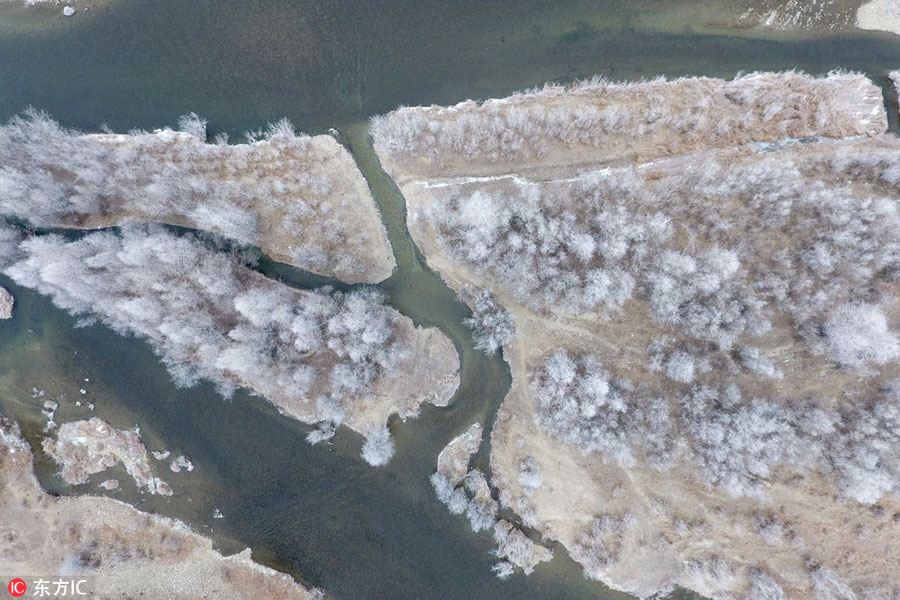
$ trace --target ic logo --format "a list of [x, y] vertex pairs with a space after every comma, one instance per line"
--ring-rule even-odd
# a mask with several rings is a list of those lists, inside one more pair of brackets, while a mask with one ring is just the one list
[[8, 591], [11, 595], [15, 597], [19, 597], [23, 596], [26, 592], [27, 587], [25, 581], [19, 578], [15, 578], [10, 580], [8, 584]]

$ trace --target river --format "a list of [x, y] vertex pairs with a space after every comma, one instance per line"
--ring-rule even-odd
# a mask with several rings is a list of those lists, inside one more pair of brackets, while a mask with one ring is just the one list
[[[0, 324], [0, 410], [19, 419], [30, 442], [37, 443], [42, 422], [32, 387], [96, 403], [93, 413], [64, 401], [58, 420], [100, 415], [118, 427], [139, 426], [149, 449], [169, 449], [187, 455], [197, 467], [192, 473], [161, 473], [177, 492], [172, 498], [143, 497], [127, 482], [113, 495], [144, 509], [183, 519], [229, 552], [252, 546], [254, 557], [340, 599], [411, 598], [613, 598], [622, 596], [582, 577], [580, 568], [558, 547], [555, 559], [527, 578], [519, 574], [503, 582], [491, 575], [490, 534], [472, 534], [464, 517], [451, 516], [435, 499], [427, 480], [443, 445], [474, 421], [490, 422], [509, 385], [509, 371], [501, 356], [487, 357], [475, 350], [462, 321], [469, 311], [425, 264], [406, 230], [404, 198], [379, 166], [367, 135], [367, 118], [402, 104], [449, 103], [469, 98], [501, 95], [545, 82], [601, 74], [617, 79], [694, 74], [729, 76], [740, 70], [800, 68], [816, 74], [838, 67], [863, 70], [883, 85], [885, 71], [900, 66], [900, 39], [885, 35], [837, 35], [762, 40], [714, 33], [649, 31], [634, 26], [628, 2], [542, 2], [525, 0], [472, 3], [451, 0], [332, 2], [258, 0], [249, 3], [120, 0], [64, 21], [50, 8], [28, 17], [0, 7], [0, 119], [5, 120], [29, 104], [47, 110], [65, 125], [95, 130], [104, 123], [118, 131], [174, 124], [178, 115], [192, 111], [210, 119], [210, 131], [234, 135], [287, 115], [299, 129], [315, 134], [336, 126], [363, 172], [380, 207], [399, 267], [380, 286], [392, 305], [419, 324], [439, 327], [454, 343], [461, 356], [461, 386], [450, 408], [423, 407], [418, 419], [392, 424], [398, 452], [386, 467], [374, 469], [358, 459], [361, 438], [343, 427], [331, 444], [312, 447], [303, 441], [309, 427], [282, 416], [263, 399], [241, 392], [225, 401], [208, 385], [178, 390], [146, 343], [117, 335], [101, 325], [74, 328], [76, 319], [52, 307], [49, 301], [0, 277], [18, 299], [15, 319]], [[259, 269], [304, 289], [337, 282], [264, 260]], [[95, 487], [68, 488], [52, 476], [55, 466], [38, 450], [35, 468], [43, 485], [57, 494], [99, 493]], [[226, 517], [212, 519], [214, 508]]]

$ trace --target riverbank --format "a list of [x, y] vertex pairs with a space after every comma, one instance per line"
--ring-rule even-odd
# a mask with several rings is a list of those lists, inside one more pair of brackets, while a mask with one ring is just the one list
[[862, 5], [859, 9], [856, 16], [856, 26], [862, 29], [869, 30], [884, 31], [900, 35], [900, 4], [895, 0], [872, 0]]
[[89, 577], [95, 594], [105, 597], [144, 596], [191, 600], [208, 595], [231, 600], [265, 597], [289, 600], [311, 600], [324, 598], [321, 591], [304, 587], [286, 575], [257, 564], [251, 559], [249, 550], [230, 556], [224, 556], [213, 549], [211, 540], [196, 533], [179, 521], [142, 512], [122, 502], [100, 497], [55, 497], [41, 489], [34, 475], [31, 448], [22, 438], [17, 424], [6, 417], [0, 416], [0, 525], [4, 533], [0, 548], [0, 567], [7, 573], [39, 576], [44, 579]]

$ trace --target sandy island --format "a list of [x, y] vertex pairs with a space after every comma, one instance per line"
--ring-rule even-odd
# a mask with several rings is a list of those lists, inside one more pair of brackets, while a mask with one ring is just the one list
[[226, 395], [240, 385], [270, 400], [282, 413], [319, 427], [309, 441], [326, 439], [343, 423], [367, 438], [362, 455], [372, 464], [384, 464], [394, 451], [386, 423], [393, 413], [405, 419], [416, 415], [422, 402], [445, 406], [459, 385], [459, 358], [451, 341], [437, 329], [420, 327], [388, 305], [382, 293], [368, 286], [344, 294], [326, 287], [314, 290], [297, 289], [267, 277], [249, 267], [236, 252], [224, 252], [194, 234], [178, 235], [158, 226], [144, 227], [129, 226], [118, 232], [91, 232], [74, 241], [53, 235], [27, 237], [10, 251], [13, 263], [5, 270], [16, 282], [50, 296], [56, 305], [73, 313], [98, 318], [120, 333], [130, 332], [147, 338], [179, 385], [193, 385], [202, 378], [215, 382]]
[[[173, 493], [169, 485], [154, 475], [147, 451], [137, 430], [118, 430], [99, 418], [90, 419], [66, 423], [59, 427], [54, 437], [45, 437], [43, 443], [43, 450], [60, 465], [60, 476], [67, 484], [76, 485], [87, 483], [89, 477], [121, 463], [136, 485], [152, 494], [168, 496]], [[118, 487], [118, 484], [109, 483], [106, 487]]]

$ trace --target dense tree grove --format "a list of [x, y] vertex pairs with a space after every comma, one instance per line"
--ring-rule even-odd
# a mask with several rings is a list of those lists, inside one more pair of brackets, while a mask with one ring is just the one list
[[[327, 436], [348, 410], [374, 397], [373, 385], [379, 377], [395, 375], [396, 366], [413, 352], [408, 342], [397, 334], [398, 312], [385, 306], [382, 293], [370, 287], [344, 294], [327, 288], [301, 292], [268, 279], [242, 264], [240, 255], [214, 251], [193, 235], [178, 236], [158, 226], [140, 226], [88, 234], [73, 242], [55, 235], [29, 237], [19, 245], [20, 259], [5, 270], [19, 284], [50, 296], [56, 305], [75, 314], [94, 315], [117, 331], [148, 337], [179, 385], [191, 385], [201, 379], [213, 380], [225, 394], [242, 385], [266, 396], [287, 411], [307, 415], [307, 419], [326, 422], [312, 442]], [[383, 464], [394, 451], [387, 428], [374, 430], [364, 449], [365, 458], [374, 464]]]
[[[425, 210], [441, 244], [453, 258], [498, 281], [516, 301], [533, 310], [555, 313], [617, 315], [629, 300], [645, 301], [657, 325], [707, 345], [708, 350], [732, 356], [748, 370], [771, 379], [780, 376], [777, 366], [744, 341], [769, 332], [773, 310], [786, 313], [802, 341], [847, 368], [861, 372], [900, 356], [900, 341], [888, 328], [881, 301], [900, 270], [900, 215], [892, 194], [891, 168], [900, 172], [900, 160], [875, 162], [878, 185], [864, 192], [845, 179], [820, 175], [828, 169], [858, 171], [864, 167], [835, 158], [846, 143], [864, 155], [863, 141], [821, 142], [756, 153], [721, 151], [695, 158], [696, 168], [681, 170], [678, 162], [599, 170], [564, 181], [537, 183], [519, 179], [500, 179], [488, 192], [475, 183], [433, 189], [438, 200]], [[692, 377], [686, 355], [671, 356], [665, 370], [675, 379]], [[871, 152], [879, 155], [882, 145], [896, 153], [897, 142], [880, 137]]]
[[777, 465], [789, 463], [796, 468], [813, 468], [836, 473], [842, 493], [864, 504], [872, 504], [886, 493], [900, 493], [900, 384], [891, 384], [870, 397], [842, 404], [836, 412], [805, 402], [783, 399], [744, 398], [737, 385], [713, 386], [695, 384], [687, 388], [675, 403], [653, 395], [648, 389], [611, 375], [594, 355], [573, 356], [563, 351], [551, 354], [533, 374], [531, 389], [537, 408], [538, 424], [547, 432], [587, 453], [597, 453], [602, 459], [629, 466], [639, 457], [660, 470], [667, 468], [684, 455], [700, 466], [707, 480], [735, 496], [761, 492], [761, 483]]
[[359, 176], [349, 155], [343, 157], [339, 145], [328, 137], [327, 142], [296, 132], [286, 119], [270, 125], [265, 130], [248, 133], [248, 144], [227, 144], [227, 136], [207, 144], [206, 122], [192, 113], [179, 119], [180, 132], [167, 129], [151, 132], [135, 130], [125, 134], [85, 134], [62, 127], [43, 112], [29, 109], [0, 128], [0, 214], [15, 216], [40, 227], [90, 227], [126, 223], [163, 222], [211, 231], [244, 243], [272, 247], [287, 260], [313, 271], [341, 270], [355, 274], [360, 268], [348, 248], [341, 253], [331, 252], [330, 245], [365, 236], [365, 228], [350, 228], [341, 203], [366, 201], [359, 198], [343, 198], [334, 193], [339, 177]]
[[705, 351], [701, 348], [692, 347], [686, 344], [680, 345], [673, 339], [668, 337], [662, 337], [654, 340], [650, 345], [648, 349], [649, 360], [648, 365], [649, 369], [654, 372], [661, 372], [668, 378], [674, 381], [687, 384], [693, 382], [696, 376], [711, 370], [710, 361], [704, 357]]
[[599, 579], [605, 567], [618, 560], [619, 553], [621, 549], [623, 536], [637, 525], [637, 519], [632, 515], [627, 513], [622, 515], [605, 514], [599, 515], [592, 524], [589, 532], [583, 535], [579, 543], [575, 545], [572, 551], [573, 558], [583, 565], [586, 576]]
[[576, 215], [563, 197], [553, 200], [556, 190], [544, 192], [534, 185], [520, 185], [509, 195], [494, 194], [479, 190], [469, 193], [462, 191], [430, 209], [426, 216], [437, 226], [440, 239], [452, 256], [485, 272], [499, 277], [515, 299], [535, 309], [566, 309], [573, 311], [618, 308], [633, 295], [635, 280], [627, 269], [632, 252], [646, 252], [643, 240], [661, 240], [668, 236], [670, 227], [669, 219], [661, 215], [644, 216], [631, 214], [625, 207], [631, 195], [619, 196], [620, 186], [612, 179], [597, 185], [609, 184], [605, 190], [611, 199], [618, 196], [620, 204], [597, 210], [595, 214]]
[[880, 90], [860, 74], [835, 72], [822, 79], [795, 72], [778, 73], [749, 73], [730, 81], [700, 77], [667, 81], [663, 78], [633, 83], [616, 83], [596, 77], [566, 87], [554, 85], [480, 103], [470, 100], [451, 107], [404, 107], [373, 120], [372, 130], [377, 144], [394, 160], [409, 161], [423, 158], [432, 161], [465, 159], [474, 162], [540, 159], [556, 148], [600, 147], [624, 138], [652, 138], [677, 139], [680, 146], [721, 147], [755, 141], [819, 135], [838, 137], [884, 131], [883, 114], [871, 109], [881, 105]]

